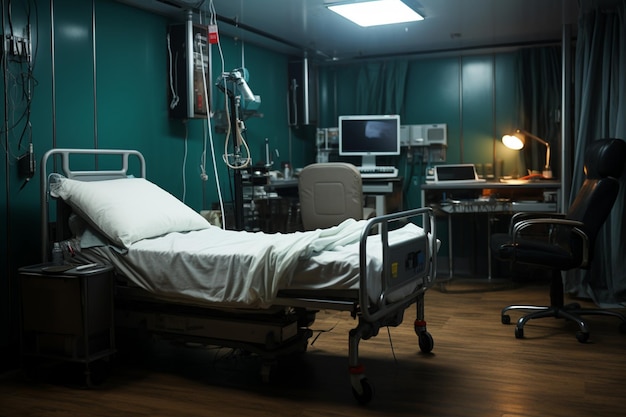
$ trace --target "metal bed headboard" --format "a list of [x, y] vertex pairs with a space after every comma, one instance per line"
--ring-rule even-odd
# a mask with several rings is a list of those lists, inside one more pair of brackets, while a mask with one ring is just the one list
[[[95, 181], [109, 179], [124, 178], [128, 176], [129, 166], [129, 159], [132, 155], [137, 158], [139, 162], [140, 174], [142, 178], [146, 178], [146, 166], [144, 157], [139, 151], [133, 150], [105, 149], [86, 149], [64, 148], [56, 148], [48, 151], [43, 155], [40, 170], [41, 232], [41, 256], [42, 262], [46, 262], [48, 258], [50, 245], [48, 225], [49, 217], [49, 175], [48, 168], [49, 162], [54, 161], [59, 157], [61, 164], [61, 169], [65, 177], [83, 181]], [[90, 155], [96, 157], [95, 164], [97, 168], [97, 157], [105, 155], [117, 155], [121, 157], [119, 169], [107, 170], [72, 170], [70, 166], [70, 157], [73, 155]]]

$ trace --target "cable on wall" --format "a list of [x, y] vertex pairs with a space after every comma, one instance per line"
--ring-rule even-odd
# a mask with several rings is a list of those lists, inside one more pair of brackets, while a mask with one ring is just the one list
[[185, 169], [187, 161], [188, 151], [188, 125], [187, 120], [183, 120], [183, 124], [185, 129], [184, 141], [184, 151], [182, 167], [182, 176], [181, 174], [183, 191], [182, 196], [182, 201], [184, 204], [186, 197], [186, 171]]
[[[38, 18], [36, 2], [25, 1], [26, 26], [23, 34], [17, 37], [13, 27], [12, 2], [1, 1], [2, 52], [0, 56], [0, 67], [2, 71], [3, 95], [3, 125], [0, 131], [0, 140], [4, 149], [5, 165], [5, 198], [4, 203], [6, 232], [3, 237], [4, 277], [3, 281], [4, 289], [2, 299], [6, 304], [9, 319], [3, 330], [8, 329], [7, 336], [8, 346], [18, 346], [19, 333], [16, 323], [18, 304], [15, 300], [18, 288], [16, 280], [15, 253], [11, 244], [14, 234], [13, 210], [11, 206], [12, 192], [11, 170], [16, 159], [21, 170], [20, 157], [14, 155], [12, 148], [16, 143], [19, 152], [24, 140], [28, 141], [26, 159], [28, 172], [25, 180], [19, 190], [22, 190], [34, 174], [34, 158], [32, 150], [32, 132], [31, 115], [32, 95], [36, 81], [33, 76], [34, 53], [32, 49], [31, 6], [34, 5], [35, 12], [34, 17]], [[24, 110], [17, 111], [21, 105]], [[23, 129], [17, 129], [23, 123]], [[11, 140], [17, 138], [17, 142]]]
[[[205, 95], [207, 114], [207, 133], [205, 136], [201, 167], [204, 181], [208, 179], [206, 172], [206, 140], [208, 136], [210, 146], [213, 165], [214, 176], [216, 183], [218, 198], [222, 220], [222, 228], [226, 230], [226, 220], [223, 197], [220, 184], [220, 179], [217, 167], [212, 131], [210, 109], [208, 101], [208, 96], [206, 93]], [[210, 0], [209, 6], [210, 14], [209, 25], [216, 25], [215, 15], [216, 16], [213, 0]], [[224, 70], [224, 58], [220, 40], [218, 35], [217, 44], [220, 58], [222, 73]], [[204, 69], [204, 58], [201, 51], [201, 63], [203, 78], [203, 87], [206, 92], [207, 90], [206, 75]]]
[[169, 61], [169, 82], [170, 90], [172, 95], [172, 99], [170, 102], [170, 109], [174, 109], [178, 104], [180, 99], [177, 93], [178, 89], [178, 85], [174, 82], [179, 78], [175, 77], [174, 70], [177, 66], [173, 66], [173, 57], [177, 63], [178, 57], [178, 51], [175, 57], [172, 56], [171, 43], [171, 38], [169, 32], [166, 37]]
[[[8, 149], [9, 134], [7, 128], [4, 132], [4, 142], [7, 147], [5, 154], [5, 205], [4, 209], [6, 213], [5, 220], [5, 226], [6, 234], [4, 237], [4, 243], [6, 259], [4, 276], [7, 281], [7, 294], [4, 298], [8, 299], [9, 305], [14, 304], [13, 297], [9, 296], [13, 293], [14, 286], [10, 278], [13, 271], [12, 258], [8, 253], [9, 243], [12, 235], [10, 201], [10, 173], [9, 169], [10, 163], [10, 159]], [[0, 56], [3, 71], [4, 101], [4, 118], [5, 126], [8, 126], [8, 119], [7, 70], [6, 53]], [[5, 35], [5, 1], [1, 0], [2, 12], [2, 34]], [[12, 306], [9, 311], [14, 311]]]
[[[224, 145], [224, 152], [222, 156], [224, 162], [228, 168], [235, 170], [245, 169], [251, 165], [252, 161], [248, 144], [241, 132], [245, 129], [242, 121], [237, 120], [237, 123], [234, 127], [234, 132], [231, 126], [231, 111], [228, 99], [227, 77], [220, 77], [223, 84], [221, 88], [224, 92], [224, 105], [227, 123], [226, 135]], [[231, 163], [229, 160], [230, 155], [228, 150], [231, 139], [234, 136], [235, 143], [242, 145], [245, 150], [246, 157], [243, 161], [237, 164]], [[213, 0], [210, 1], [211, 19], [210, 25], [217, 25], [218, 16], [214, 7]], [[226, 74], [220, 38], [218, 36], [218, 47], [220, 52], [221, 62], [221, 74]], [[245, 70], [245, 49], [243, 39], [239, 38], [242, 42], [241, 61], [241, 68]], [[238, 27], [238, 18], [235, 24]], [[236, 157], [236, 155], [231, 156]]]
[[[98, 129], [97, 106], [97, 87], [96, 64], [96, 11], [95, 0], [92, 0], [92, 57], [93, 61], [92, 63], [93, 67], [92, 71], [93, 87], [93, 102], [94, 136], [94, 148], [98, 148]], [[98, 170], [98, 159], [96, 155], [95, 160], [95, 169]]]
[[[460, 142], [460, 159], [462, 163], [464, 160], [464, 137], [463, 114], [463, 57], [459, 56], [458, 60], [459, 64], [459, 99], [459, 122], [460, 132], [459, 136]], [[431, 165], [430, 156], [429, 157], [429, 166]]]
[[[12, 134], [17, 140], [17, 152], [32, 147], [32, 128], [31, 119], [32, 97], [37, 81], [33, 75], [36, 52], [32, 51], [31, 16], [31, 3], [27, 1], [25, 10], [27, 22], [23, 34], [16, 33], [13, 23], [11, 0], [6, 5], [3, 1], [2, 17], [3, 21], [3, 47], [2, 62], [4, 86], [5, 110], [5, 119], [2, 131], [5, 136], [3, 146], [8, 156], [8, 163], [21, 158], [11, 148]], [[17, 128], [23, 124], [20, 135], [16, 134]], [[38, 24], [38, 14], [34, 3], [35, 13], [35, 18]], [[26, 138], [27, 146], [22, 146]], [[27, 181], [33, 176], [29, 174]]]
[[499, 179], [503, 174], [501, 167], [496, 156], [497, 145], [498, 141], [497, 138], [498, 136], [496, 119], [497, 115], [497, 107], [496, 103], [497, 99], [496, 89], [497, 83], [497, 74], [496, 66], [497, 68], [496, 54], [492, 53], [492, 122], [492, 132], [493, 136], [492, 151], [492, 166], [494, 167], [494, 171], [495, 178], [499, 180]]
[[[9, 180], [10, 176], [9, 168], [10, 164], [9, 134], [9, 108], [8, 85], [7, 72], [8, 74], [7, 54], [3, 53], [0, 58], [2, 62], [3, 78], [4, 117], [4, 125], [3, 134], [4, 138], [3, 145], [5, 148], [5, 156], [6, 162], [5, 166], [6, 172], [5, 180], [6, 180], [7, 197], [6, 201], [8, 205], [9, 197], [8, 192], [10, 184]], [[4, 39], [6, 31], [5, 5], [4, 0], [2, 2], [2, 35]], [[9, 213], [8, 206], [7, 208], [7, 213]]]

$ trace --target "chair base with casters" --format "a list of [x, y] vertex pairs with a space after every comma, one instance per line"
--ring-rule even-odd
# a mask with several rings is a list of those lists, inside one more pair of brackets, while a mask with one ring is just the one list
[[550, 288], [550, 306], [524, 305], [510, 305], [502, 309], [501, 314], [501, 320], [503, 324], [511, 324], [511, 318], [508, 313], [513, 310], [527, 311], [530, 313], [524, 315], [517, 320], [515, 331], [515, 337], [519, 339], [524, 338], [524, 327], [527, 322], [534, 319], [549, 317], [561, 318], [575, 322], [579, 328], [575, 336], [579, 342], [584, 343], [588, 341], [590, 336], [589, 328], [581, 316], [586, 315], [596, 315], [613, 316], [618, 318], [622, 321], [619, 328], [622, 333], [626, 333], [626, 315], [610, 310], [587, 308], [583, 308], [576, 302], [564, 304], [563, 283], [560, 270], [554, 270]]

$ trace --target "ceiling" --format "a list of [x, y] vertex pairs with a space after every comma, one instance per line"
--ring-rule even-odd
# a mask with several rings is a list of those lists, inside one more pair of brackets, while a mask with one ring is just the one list
[[[422, 21], [378, 27], [362, 28], [331, 12], [325, 6], [338, 0], [212, 0], [220, 33], [287, 54], [300, 55], [306, 53], [309, 58], [330, 61], [340, 61], [401, 55], [411, 55], [484, 52], [525, 45], [553, 44], [561, 41], [564, 25], [569, 25], [574, 36], [580, 3], [608, 0], [405, 0], [415, 5], [420, 13], [426, 18]], [[211, 0], [118, 0], [125, 3], [182, 20], [186, 19], [187, 10], [200, 10], [206, 23]], [[198, 14], [194, 12], [194, 22], [199, 20]]]

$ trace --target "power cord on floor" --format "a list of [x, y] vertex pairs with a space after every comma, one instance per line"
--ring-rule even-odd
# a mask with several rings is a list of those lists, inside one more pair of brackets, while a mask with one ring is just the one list
[[313, 331], [318, 333], [311, 342], [310, 345], [313, 346], [316, 341], [321, 335], [323, 333], [332, 332], [336, 327], [339, 323], [339, 321], [329, 329], [325, 330], [315, 330]]
[[394, 362], [397, 366], [398, 363], [391, 335], [389, 326], [387, 326], [387, 329], [390, 346], [393, 358], [394, 358]]

